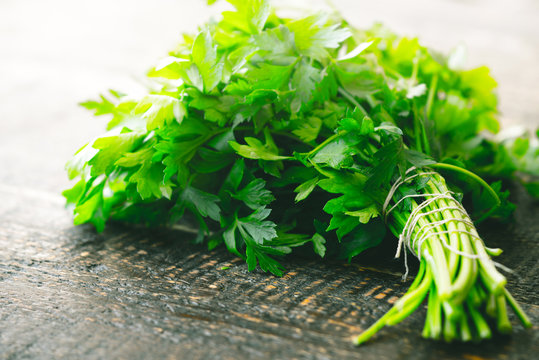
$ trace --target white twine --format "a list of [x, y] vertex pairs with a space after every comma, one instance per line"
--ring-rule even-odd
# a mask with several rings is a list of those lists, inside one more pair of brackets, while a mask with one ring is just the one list
[[[451, 196], [452, 192], [448, 191], [443, 193], [419, 194], [406, 195], [400, 199], [390, 208], [386, 211], [396, 191], [401, 185], [418, 177], [437, 174], [437, 172], [428, 172], [418, 173], [404, 178], [401, 176], [397, 179], [390, 189], [383, 205], [382, 212], [386, 218], [388, 214], [392, 211], [403, 201], [409, 198], [430, 197], [417, 207], [411, 212], [399, 237], [395, 258], [399, 258], [402, 251], [402, 245], [404, 244], [414, 256], [421, 260], [421, 254], [423, 245], [426, 240], [432, 236], [438, 236], [444, 234], [462, 233], [482, 241], [478, 235], [474, 225], [471, 221], [463, 218], [454, 217], [446, 218], [443, 220], [427, 223], [419, 227], [414, 237], [413, 234], [414, 230], [421, 218], [448, 210], [461, 212], [466, 218], [470, 217], [462, 205]], [[471, 254], [460, 250], [449, 244], [446, 238], [440, 236], [442, 246], [451, 252], [472, 259], [480, 259], [485, 257], [479, 254]], [[435, 209], [422, 213], [420, 212], [432, 203], [441, 199], [447, 199], [456, 205], [451, 206], [447, 206]], [[470, 229], [459, 229], [434, 231], [436, 227], [447, 224], [452, 222], [461, 223]], [[404, 249], [404, 255], [405, 273], [402, 278], [406, 281], [409, 271], [407, 256], [407, 251]], [[493, 262], [495, 266], [512, 273], [512, 270], [497, 262]], [[404, 173], [404, 177], [417, 168], [413, 166]], [[423, 255], [428, 257], [428, 252]], [[417, 251], [413, 250], [417, 247]]]

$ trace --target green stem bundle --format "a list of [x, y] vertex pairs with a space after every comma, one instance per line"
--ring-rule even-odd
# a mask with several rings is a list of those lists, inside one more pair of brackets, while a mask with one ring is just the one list
[[[419, 219], [412, 232], [412, 239], [429, 233], [424, 242], [411, 241], [412, 253], [420, 258], [419, 271], [412, 285], [404, 296], [398, 300], [389, 312], [356, 338], [356, 345], [364, 343], [385, 325], [396, 325], [421, 305], [428, 296], [428, 310], [422, 335], [426, 338], [438, 339], [442, 338], [448, 342], [455, 340], [465, 341], [487, 339], [491, 337], [494, 328], [501, 333], [511, 332], [511, 325], [508, 319], [506, 303], [509, 303], [525, 327], [530, 327], [532, 323], [505, 288], [506, 280], [497, 270], [468, 215], [459, 210], [451, 210], [446, 208], [460, 208], [455, 199], [439, 198], [420, 210], [417, 215]], [[424, 189], [424, 195], [444, 194], [450, 192], [441, 176], [432, 174]], [[412, 212], [406, 216], [403, 212], [394, 212], [389, 220], [397, 236], [404, 230]], [[412, 209], [418, 209], [419, 204], [412, 199]], [[431, 226], [437, 222], [441, 225]]]

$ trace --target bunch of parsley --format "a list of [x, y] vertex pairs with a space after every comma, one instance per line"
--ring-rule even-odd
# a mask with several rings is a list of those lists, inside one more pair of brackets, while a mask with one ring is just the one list
[[[420, 45], [416, 39], [400, 38], [379, 25], [367, 31], [352, 28], [336, 15], [319, 14], [299, 19], [279, 18], [265, 0], [229, 0], [236, 10], [223, 12], [220, 21], [207, 24], [196, 36], [184, 35], [182, 43], [147, 74], [151, 80], [147, 95], [138, 99], [113, 91], [97, 100], [81, 104], [99, 115], [112, 116], [105, 134], [81, 148], [67, 166], [69, 177], [77, 183], [63, 194], [73, 208], [75, 224], [91, 223], [101, 232], [109, 219], [152, 225], [169, 225], [188, 220], [198, 223], [197, 242], [207, 242], [210, 249], [222, 245], [247, 262], [250, 271], [257, 267], [281, 277], [284, 269], [277, 258], [292, 252], [294, 248], [310, 246], [321, 258], [330, 253], [349, 259], [380, 243], [388, 230], [399, 237], [408, 229], [413, 237], [427, 234], [422, 241], [403, 244], [420, 259], [419, 272], [408, 293], [380, 320], [356, 339], [360, 344], [384, 326], [402, 321], [428, 297], [429, 304], [424, 337], [467, 340], [491, 337], [489, 318], [500, 332], [510, 331], [505, 302], [509, 303], [526, 326], [530, 322], [505, 288], [506, 281], [489, 258], [501, 251], [485, 247], [471, 223], [491, 216], [508, 217], [513, 208], [499, 182], [489, 185], [480, 175], [489, 179], [517, 178], [536, 196], [538, 192], [537, 140], [531, 135], [499, 140], [494, 81], [485, 67], [468, 70], [459, 69], [458, 54], [444, 56]], [[470, 200], [471, 217], [459, 207], [463, 198]], [[408, 224], [412, 214], [421, 218], [413, 225]], [[452, 194], [428, 201], [435, 194]], [[406, 181], [391, 191], [399, 179]]]

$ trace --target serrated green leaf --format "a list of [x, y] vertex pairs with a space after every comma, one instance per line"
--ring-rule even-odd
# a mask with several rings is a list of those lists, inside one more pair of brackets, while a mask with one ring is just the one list
[[374, 132], [374, 127], [372, 119], [369, 117], [365, 116], [360, 120], [356, 120], [358, 119], [348, 117], [343, 119], [339, 122], [340, 129], [351, 132], [356, 133], [360, 135], [367, 135]]
[[373, 204], [372, 204], [368, 207], [364, 208], [360, 210], [353, 211], [349, 211], [345, 212], [345, 216], [346, 215], [354, 217], [357, 217], [361, 223], [365, 224], [369, 222], [371, 218], [376, 218], [379, 214], [378, 208]]
[[293, 191], [298, 193], [297, 194], [295, 198], [295, 202], [298, 202], [303, 200], [309, 196], [310, 194], [315, 188], [320, 178], [316, 177], [314, 178], [309, 180], [301, 184]]
[[115, 162], [119, 159], [126, 153], [131, 151], [139, 145], [145, 134], [138, 132], [126, 132], [118, 135], [99, 138], [92, 143], [92, 147], [99, 150], [97, 153], [88, 163], [91, 167], [91, 173], [93, 177], [101, 174], [108, 174], [113, 170]]
[[346, 28], [339, 28], [339, 24], [328, 24], [328, 18], [326, 13], [322, 13], [314, 15], [298, 20], [293, 21], [287, 24], [288, 27], [294, 35], [296, 47], [300, 54], [311, 57], [319, 61], [328, 57], [327, 49], [333, 49], [338, 47], [341, 42], [351, 36], [350, 30]]
[[187, 186], [183, 191], [180, 197], [180, 201], [188, 204], [193, 206], [198, 212], [202, 217], [209, 217], [216, 221], [220, 221], [220, 214], [221, 210], [218, 204], [220, 200], [218, 196], [211, 194], [195, 188], [191, 186]]
[[238, 249], [241, 245], [242, 244], [238, 244], [238, 238], [237, 240], [236, 235], [237, 225], [235, 221], [223, 232], [223, 239], [226, 246], [228, 250], [229, 251], [237, 255], [238, 256], [243, 258], [243, 255], [240, 253]]
[[329, 225], [326, 231], [336, 230], [337, 235], [340, 241], [344, 236], [348, 234], [353, 230], [360, 225], [360, 223], [357, 218], [340, 213], [335, 213], [332, 217]]
[[181, 78], [184, 74], [189, 61], [185, 59], [173, 56], [169, 56], [160, 60], [155, 67], [150, 70], [147, 75], [150, 77], [159, 77], [176, 80]]
[[294, 114], [298, 112], [312, 101], [313, 97], [313, 93], [318, 82], [319, 83], [322, 78], [320, 70], [314, 67], [304, 59], [297, 65], [297, 66], [291, 79], [291, 86], [295, 91], [295, 95], [291, 103], [291, 113]]
[[305, 119], [301, 119], [298, 124], [296, 128], [291, 132], [302, 140], [306, 142], [310, 142], [316, 140], [321, 129], [322, 125], [322, 120], [317, 117], [309, 117]]
[[255, 270], [257, 265], [257, 258], [255, 248], [251, 246], [247, 246], [246, 251], [246, 261], [248, 266], [248, 270], [251, 271]]
[[408, 149], [403, 149], [405, 159], [410, 163], [417, 168], [420, 168], [426, 166], [431, 165], [436, 163], [436, 161], [429, 156], [417, 151]]
[[76, 183], [75, 183], [73, 187], [62, 192], [62, 194], [66, 199], [66, 203], [67, 205], [76, 204], [78, 203], [80, 199], [83, 194], [86, 184], [87, 183], [83, 180], [85, 179], [81, 179]]
[[[334, 68], [332, 64], [331, 64], [323, 70], [320, 74], [321, 80], [318, 85], [317, 85], [313, 94], [314, 101], [320, 103], [325, 103], [336, 96], [338, 91], [338, 84]], [[329, 104], [335, 105], [332, 101], [328, 103]]]
[[141, 149], [135, 152], [126, 153], [113, 164], [117, 166], [128, 167], [132, 167], [140, 165], [143, 163], [151, 161], [155, 151], [152, 147]]
[[196, 171], [203, 174], [210, 173], [214, 173], [230, 165], [235, 159], [233, 154], [229, 152], [217, 151], [205, 148], [200, 148], [197, 153], [198, 157], [197, 157], [191, 161], [191, 166], [196, 169]]
[[255, 179], [249, 183], [242, 189], [234, 193], [231, 193], [231, 196], [236, 199], [242, 201], [249, 207], [254, 210], [255, 210], [270, 203], [275, 199], [271, 192], [265, 188], [266, 184], [265, 180], [259, 179]]
[[140, 168], [129, 177], [129, 182], [136, 184], [137, 190], [138, 193], [143, 200], [152, 198], [162, 198], [160, 197], [170, 198], [172, 192], [172, 188], [170, 182], [166, 181], [164, 177], [164, 166], [161, 164], [153, 164], [149, 162], [145, 162], [140, 167]]
[[96, 194], [82, 203], [77, 206], [74, 210], [75, 215], [74, 220], [74, 224], [78, 225], [89, 222], [95, 226], [97, 232], [103, 232], [105, 224], [105, 220], [102, 214], [101, 208], [102, 204], [102, 198], [101, 194]]
[[385, 234], [385, 227], [383, 221], [378, 220], [376, 221], [372, 221], [367, 224], [362, 224], [359, 226], [344, 239], [341, 242], [340, 256], [351, 261], [352, 258], [360, 254], [365, 250], [376, 246], [380, 244]]
[[[205, 30], [198, 34], [193, 44], [192, 55], [193, 62], [197, 67], [203, 86], [200, 86], [200, 81], [195, 81], [197, 88], [201, 91], [208, 93], [212, 91], [221, 81], [223, 76], [223, 70], [224, 64], [222, 60], [217, 58], [217, 47], [213, 45], [212, 37], [209, 31]], [[197, 79], [199, 77], [193, 72], [193, 79]]]
[[66, 168], [68, 175], [69, 179], [72, 180], [78, 176], [83, 176], [85, 171], [89, 165], [88, 162], [97, 154], [99, 150], [94, 148], [89, 144], [85, 144], [82, 148], [78, 150], [75, 154], [66, 164]]
[[294, 63], [287, 65], [276, 65], [269, 63], [261, 63], [247, 72], [253, 89], [280, 90], [289, 83], [291, 74], [295, 64]]
[[147, 131], [150, 131], [161, 127], [167, 123], [174, 121], [181, 123], [186, 113], [185, 105], [179, 100], [170, 96], [164, 95], [148, 95], [143, 98], [140, 101], [134, 109], [134, 113], [141, 116], [146, 122]]
[[230, 191], [236, 191], [238, 188], [243, 178], [244, 173], [245, 169], [245, 164], [243, 159], [238, 159], [234, 164], [225, 180], [223, 185], [223, 189]]
[[224, 19], [229, 23], [242, 30], [252, 34], [257, 34], [263, 29], [267, 19], [270, 14], [271, 10], [268, 0], [226, 0], [236, 8], [237, 12], [230, 12], [228, 11], [223, 13]]
[[195, 137], [194, 139], [183, 141], [161, 141], [154, 146], [154, 149], [165, 155], [162, 162], [165, 166], [165, 180], [170, 179], [173, 175], [177, 175], [179, 170], [183, 168], [188, 161], [194, 156], [198, 147], [204, 143], [204, 137]]
[[324, 237], [317, 233], [315, 233], [312, 238], [313, 246], [313, 248], [316, 254], [323, 258], [324, 257], [326, 252], [326, 248], [325, 245], [326, 241]]
[[256, 138], [250, 137], [244, 138], [248, 145], [241, 145], [234, 141], [229, 142], [230, 145], [240, 156], [251, 159], [260, 159], [264, 160], [273, 161], [288, 159], [290, 157], [284, 156], [280, 156], [269, 148]]
[[403, 148], [402, 140], [398, 139], [386, 145], [376, 152], [374, 155], [378, 163], [374, 169], [374, 170], [367, 182], [366, 187], [372, 189], [389, 182], [399, 161]]
[[94, 110], [94, 115], [96, 116], [108, 114], [113, 114], [116, 109], [116, 105], [113, 103], [103, 95], [100, 95], [100, 101], [88, 100], [90, 101], [82, 102], [78, 104], [89, 110]]
[[283, 276], [284, 267], [278, 262], [266, 254], [270, 249], [265, 247], [260, 247], [253, 244], [248, 244], [246, 250], [248, 269], [250, 272], [256, 268], [257, 260], [260, 267], [263, 271], [268, 271], [273, 274], [277, 276]]
[[248, 236], [256, 243], [262, 245], [265, 241], [274, 239], [277, 235], [276, 229], [276, 225], [273, 221], [265, 220], [269, 215], [270, 209], [260, 208], [248, 216], [243, 218], [237, 219], [237, 224], [238, 228], [244, 237]]
[[78, 225], [89, 222], [93, 224], [98, 232], [102, 232], [104, 228], [106, 219], [108, 215], [104, 213], [103, 208], [104, 204], [103, 191], [105, 183], [102, 181], [96, 184], [87, 183], [84, 187], [92, 186], [91, 191], [88, 192], [86, 196], [80, 196], [73, 211], [74, 215], [74, 224]]
[[281, 25], [276, 28], [267, 30], [253, 37], [254, 42], [259, 50], [268, 52], [267, 56], [270, 58], [286, 55], [293, 56], [295, 49], [295, 47], [293, 35], [287, 27], [283, 25]]
[[329, 178], [320, 180], [318, 184], [321, 188], [328, 192], [333, 193], [342, 193], [355, 194], [360, 195], [363, 191], [364, 185], [367, 180], [366, 176], [359, 173], [336, 172]]
[[323, 147], [312, 157], [312, 161], [318, 164], [325, 164], [335, 169], [340, 169], [345, 163], [345, 161], [353, 150], [349, 147], [343, 139], [338, 139], [331, 142]]

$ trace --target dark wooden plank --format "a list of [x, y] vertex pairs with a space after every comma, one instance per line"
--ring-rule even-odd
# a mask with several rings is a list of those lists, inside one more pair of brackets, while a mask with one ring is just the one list
[[[164, 358], [223, 359], [345, 359], [360, 356], [365, 359], [448, 358], [524, 358], [539, 350], [537, 331], [515, 326], [514, 334], [477, 345], [447, 345], [424, 340], [419, 337], [424, 315], [421, 311], [399, 326], [386, 329], [368, 346], [355, 348], [350, 340], [384, 313], [395, 299], [403, 294], [407, 285], [400, 282], [399, 263], [382, 270], [366, 269], [357, 264], [293, 258], [284, 261], [289, 271], [282, 279], [260, 272], [249, 273], [243, 263], [221, 249], [209, 252], [205, 248], [191, 244], [192, 234], [177, 230], [134, 228], [115, 224], [99, 236], [90, 226], [72, 227], [68, 213], [59, 206], [60, 199], [53, 195], [0, 186], [2, 225], [0, 229], [0, 315], [0, 345], [6, 358], [58, 357], [115, 358]], [[485, 230], [490, 243], [502, 245], [511, 238], [511, 246], [501, 260], [515, 269], [520, 278], [510, 277], [510, 288], [536, 324], [539, 319], [538, 293], [534, 288], [537, 282], [537, 225], [538, 206], [521, 194], [517, 223], [509, 227]]]

